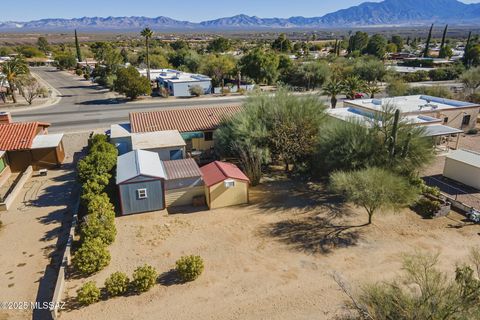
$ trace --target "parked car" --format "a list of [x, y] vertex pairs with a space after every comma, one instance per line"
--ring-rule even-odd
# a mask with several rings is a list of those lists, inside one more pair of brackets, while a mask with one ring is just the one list
[[354, 98], [355, 99], [361, 99], [365, 97], [366, 95], [362, 93], [355, 93]]
[[475, 223], [480, 223], [480, 211], [473, 209], [472, 209], [468, 212], [467, 216], [469, 220]]

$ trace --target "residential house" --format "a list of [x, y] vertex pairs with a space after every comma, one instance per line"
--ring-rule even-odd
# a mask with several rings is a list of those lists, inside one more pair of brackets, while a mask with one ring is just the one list
[[403, 96], [380, 99], [370, 99], [348, 100], [344, 100], [344, 106], [348, 108], [350, 107], [357, 110], [361, 110], [372, 113], [378, 113], [383, 111], [385, 107], [389, 106], [399, 110], [405, 116], [425, 116], [441, 120], [441, 123], [446, 126], [465, 131], [476, 127], [478, 117], [480, 108], [480, 104], [442, 98], [424, 95], [413, 95], [411, 96]]
[[118, 187], [120, 207], [121, 214], [124, 215], [161, 210], [165, 208], [164, 186], [166, 174], [160, 159], [158, 153], [141, 150], [135, 150], [117, 157], [117, 168], [116, 183]]
[[209, 208], [213, 209], [236, 205], [244, 204], [248, 203], [249, 199], [248, 193], [249, 191], [249, 178], [235, 165], [230, 163], [215, 161], [201, 168], [200, 169], [202, 173], [205, 185], [206, 202]]
[[24, 170], [31, 165], [34, 170], [45, 168], [50, 168], [59, 166], [64, 161], [65, 155], [62, 139], [64, 134], [48, 134], [48, 128], [51, 124], [38, 122], [13, 122], [10, 114], [3, 111], [0, 115], [0, 150], [5, 152], [12, 172], [19, 172]]
[[[200, 86], [203, 90], [204, 94], [210, 94], [212, 91], [212, 79], [205, 75], [189, 73], [177, 70], [167, 69], [150, 69], [150, 79], [156, 82], [159, 88], [163, 88], [168, 92], [170, 96], [179, 97], [191, 97], [190, 88], [193, 86]], [[147, 69], [138, 69], [139, 73], [143, 76], [147, 76]]]
[[164, 110], [145, 112], [134, 112], [130, 113], [130, 124], [110, 130], [119, 132], [119, 135], [125, 135], [128, 130], [132, 133], [141, 133], [172, 130], [178, 130], [186, 143], [186, 152], [196, 151], [200, 153], [211, 150], [214, 146], [214, 132], [218, 127], [223, 119], [230, 117], [242, 110], [242, 106], [227, 106], [223, 107], [188, 108]]

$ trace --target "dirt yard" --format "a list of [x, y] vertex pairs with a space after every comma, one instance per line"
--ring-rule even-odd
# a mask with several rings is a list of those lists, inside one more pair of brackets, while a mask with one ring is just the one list
[[[480, 226], [465, 226], [459, 214], [451, 213], [448, 217], [435, 220], [425, 220], [408, 210], [396, 213], [378, 213], [372, 226], [348, 228], [364, 224], [368, 218], [362, 210], [346, 207], [337, 198], [324, 191], [321, 187], [302, 182], [294, 183], [286, 179], [272, 180], [251, 191], [251, 205], [195, 213], [170, 215], [161, 212], [116, 218], [118, 236], [111, 248], [112, 261], [106, 269], [87, 279], [72, 279], [66, 284], [67, 300], [75, 298], [77, 289], [86, 281], [95, 280], [100, 287], [108, 275], [116, 271], [123, 271], [130, 275], [136, 267], [146, 263], [153, 265], [161, 274], [158, 284], [146, 294], [108, 299], [84, 308], [72, 308], [62, 313], [62, 319], [68, 320], [85, 319], [297, 319], [330, 319], [343, 312], [343, 303], [346, 298], [331, 277], [332, 272], [339, 273], [354, 289], [368, 282], [389, 279], [400, 273], [402, 254], [418, 251], [441, 252], [441, 267], [450, 270], [456, 263], [465, 259], [470, 246], [479, 242]], [[178, 257], [189, 254], [200, 254], [205, 262], [205, 271], [196, 282], [181, 285], [171, 271]]]
[[[67, 228], [63, 225], [69, 218], [69, 207], [75, 199], [76, 189], [75, 175], [72, 170], [72, 162], [78, 157], [78, 153], [86, 144], [87, 134], [73, 134], [65, 136], [64, 143], [67, 152], [65, 163], [61, 169], [49, 171], [46, 177], [35, 176], [26, 183], [13, 208], [7, 212], [0, 213], [0, 218], [3, 222], [3, 227], [0, 231], [0, 302], [42, 302], [51, 300], [56, 279], [57, 265], [61, 256], [56, 248], [64, 244]], [[49, 319], [46, 310], [0, 310], [0, 320], [25, 319], [31, 318], [40, 320]]]

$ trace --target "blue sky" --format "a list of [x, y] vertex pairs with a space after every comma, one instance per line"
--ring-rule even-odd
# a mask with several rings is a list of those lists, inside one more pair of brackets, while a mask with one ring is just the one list
[[[148, 0], [84, 0], [80, 1], [64, 0], [19, 0], [6, 3], [1, 7], [0, 21], [26, 21], [45, 18], [70, 18], [86, 16], [146, 16], [153, 17], [162, 15], [181, 20], [199, 21], [235, 15], [241, 13], [263, 17], [287, 17], [299, 15], [308, 17], [317, 16], [364, 2], [364, 0], [235, 0], [222, 1], [214, 0], [182, 0], [170, 1]], [[462, 0], [467, 3], [476, 3], [480, 0]], [[381, 0], [369, 0], [377, 3]]]

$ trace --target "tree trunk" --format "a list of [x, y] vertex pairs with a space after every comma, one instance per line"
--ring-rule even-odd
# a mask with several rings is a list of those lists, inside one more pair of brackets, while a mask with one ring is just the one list
[[337, 102], [337, 98], [334, 96], [332, 96], [331, 101], [331, 105], [332, 109], [335, 109], [336, 107]]
[[147, 77], [150, 83], [151, 80], [150, 73], [150, 69], [149, 52], [149, 44], [148, 37], [146, 37], [146, 54], [147, 70]]
[[287, 172], [287, 174], [290, 170], [289, 169], [289, 165], [288, 161], [285, 161], [285, 172]]
[[17, 101], [16, 97], [13, 83], [9, 81], [9, 83], [10, 93], [12, 97], [13, 103], [17, 103]]
[[367, 225], [370, 225], [372, 222], [373, 212], [368, 212], [368, 221]]

